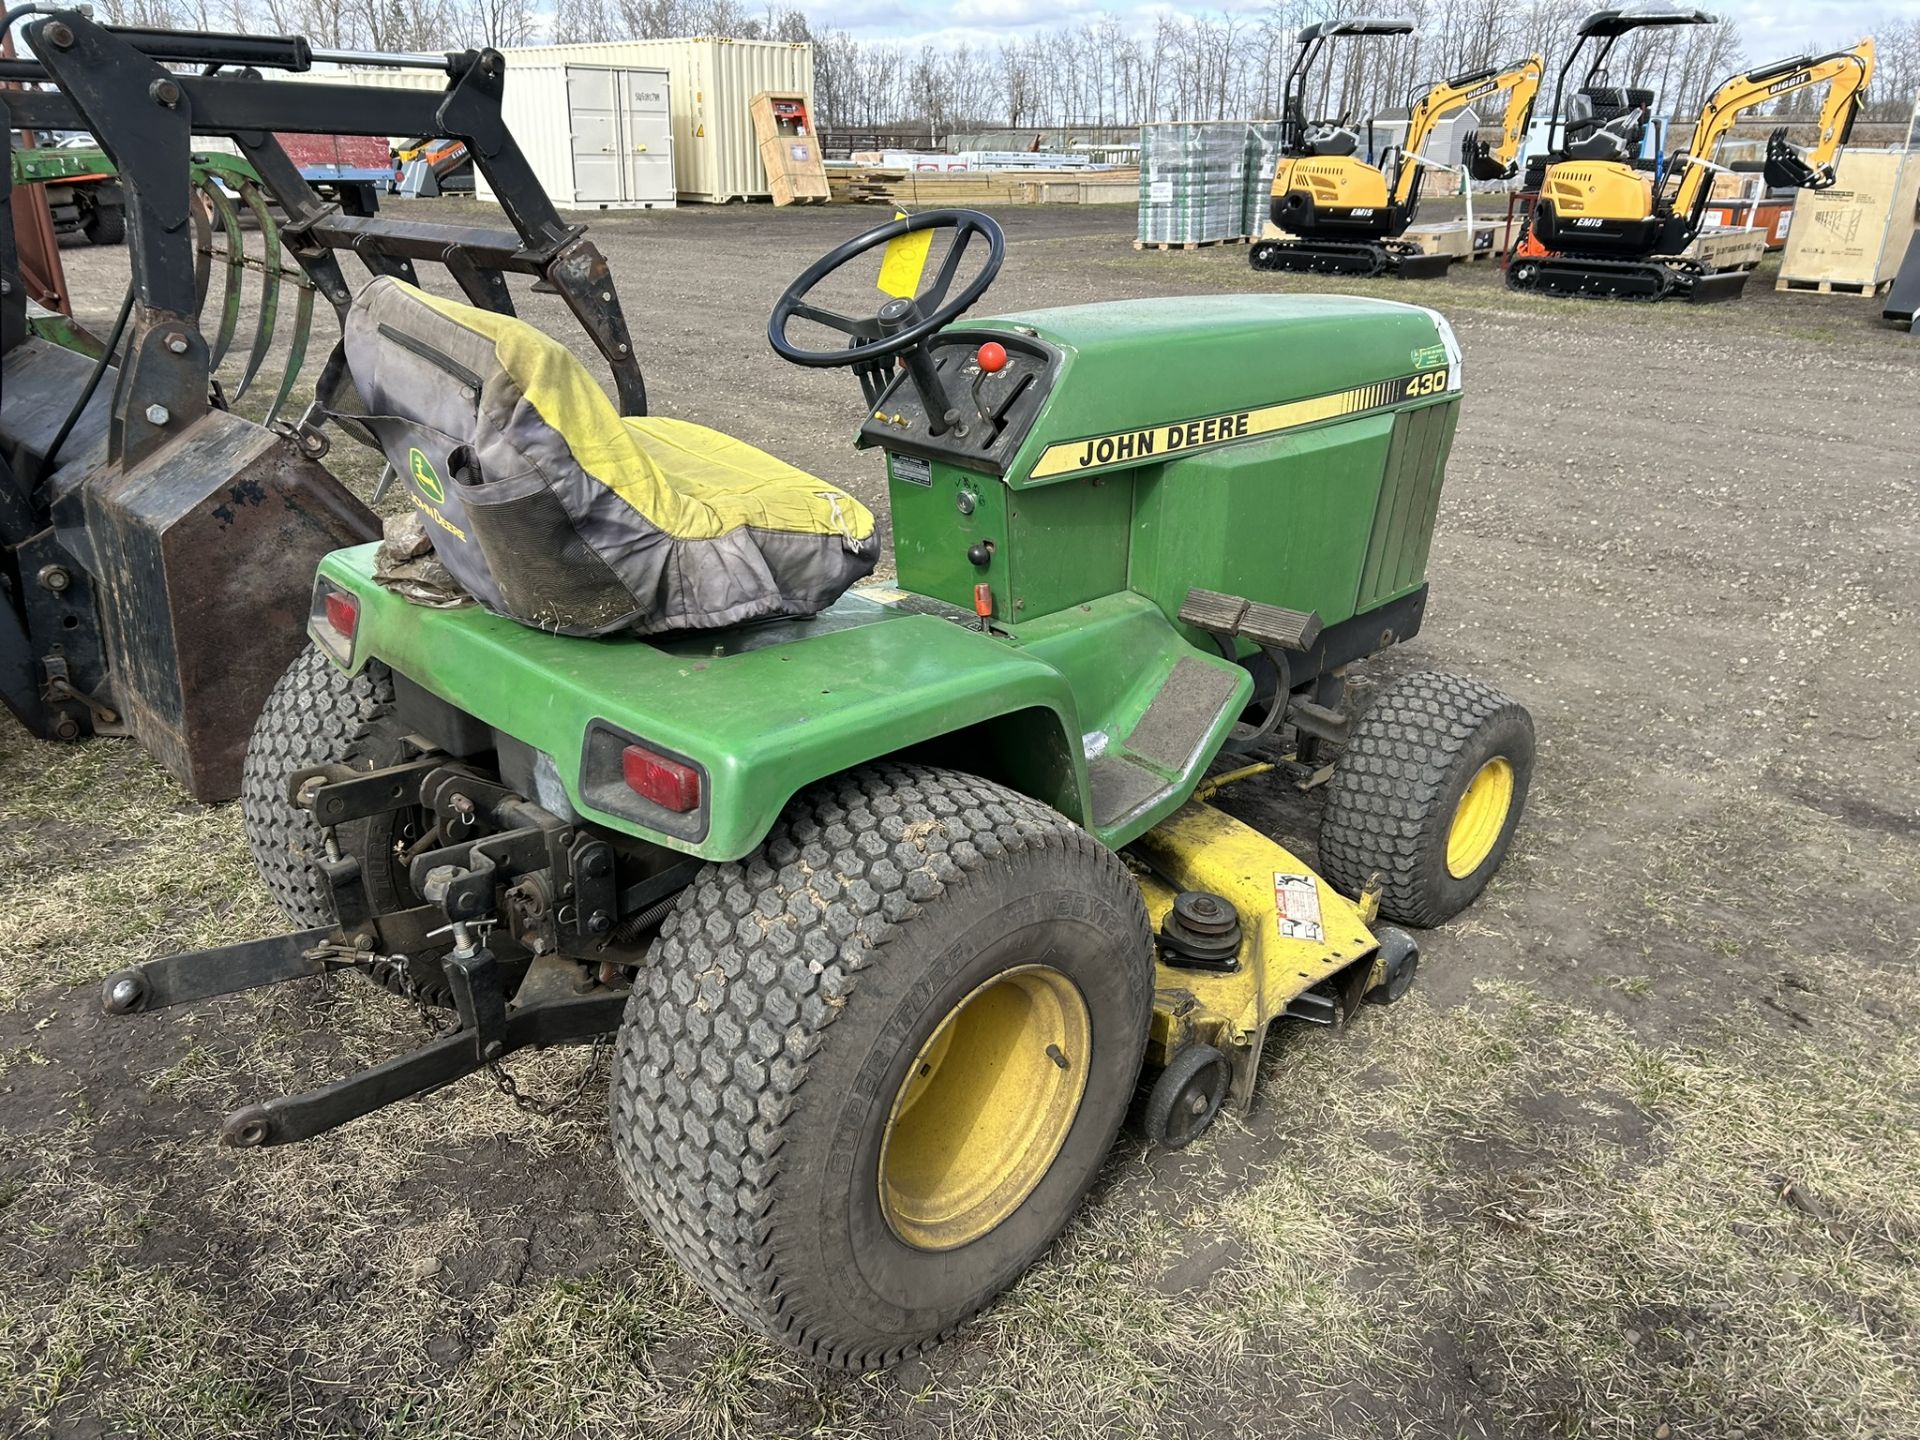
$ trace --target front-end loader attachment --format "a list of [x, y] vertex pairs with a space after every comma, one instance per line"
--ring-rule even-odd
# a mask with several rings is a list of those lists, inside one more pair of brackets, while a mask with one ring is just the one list
[[[422, 262], [442, 265], [471, 303], [511, 314], [507, 273], [527, 274], [577, 316], [612, 370], [624, 414], [645, 414], [645, 389], [615, 289], [597, 248], [555, 213], [500, 116], [506, 63], [492, 50], [423, 57], [330, 57], [442, 70], [443, 92], [287, 84], [267, 76], [329, 58], [298, 38], [142, 30], [103, 25], [81, 10], [38, 10], [21, 18], [32, 58], [0, 58], [0, 96], [13, 132], [90, 131], [100, 146], [86, 161], [121, 186], [131, 281], [109, 332], [97, 336], [53, 309], [30, 308], [11, 212], [43, 199], [0, 181], [0, 521], [0, 700], [42, 739], [132, 734], [198, 799], [237, 795], [245, 742], [268, 691], [304, 642], [313, 572], [324, 553], [378, 536], [375, 515], [327, 469], [325, 420], [355, 408], [337, 343], [299, 406], [318, 296], [342, 318], [355, 293], [339, 258], [346, 251], [368, 272], [413, 281]], [[306, 184], [277, 134], [443, 134], [469, 146], [513, 228], [436, 224], [345, 212]], [[194, 150], [196, 136], [225, 142], [233, 153]]]

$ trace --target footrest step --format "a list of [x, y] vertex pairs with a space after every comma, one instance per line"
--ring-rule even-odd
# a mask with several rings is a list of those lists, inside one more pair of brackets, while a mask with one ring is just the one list
[[1259, 603], [1249, 603], [1240, 624], [1239, 633], [1265, 647], [1301, 652], [1308, 650], [1320, 635], [1322, 624], [1317, 612], [1300, 612]]
[[1265, 648], [1304, 652], [1310, 648], [1320, 635], [1323, 626], [1317, 612], [1300, 612], [1196, 587], [1190, 589], [1177, 617], [1181, 622], [1225, 637], [1242, 636]]
[[1230, 635], [1237, 634], [1242, 620], [1251, 605], [1246, 599], [1195, 587], [1190, 589], [1178, 615], [1180, 622], [1218, 634]]

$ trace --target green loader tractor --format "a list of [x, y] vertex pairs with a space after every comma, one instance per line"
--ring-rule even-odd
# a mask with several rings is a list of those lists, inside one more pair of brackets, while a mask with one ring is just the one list
[[[1070, 1221], [1129, 1115], [1163, 1146], [1189, 1144], [1225, 1106], [1250, 1103], [1263, 1041], [1276, 1020], [1338, 1025], [1414, 983], [1416, 938], [1472, 901], [1505, 857], [1526, 798], [1534, 739], [1525, 709], [1481, 683], [1421, 672], [1353, 704], [1348, 669], [1420, 629], [1429, 544], [1461, 393], [1461, 359], [1448, 323], [1427, 309], [1361, 298], [1241, 296], [1084, 305], [959, 323], [1000, 270], [1004, 238], [988, 216], [949, 210], [893, 220], [841, 246], [801, 274], [775, 307], [769, 338], [788, 361], [854, 369], [865, 407], [855, 444], [885, 452], [898, 576], [865, 584], [880, 555], [875, 519], [844, 490], [689, 421], [620, 414], [566, 348], [525, 323], [378, 277], [353, 301], [345, 350], [366, 416], [457, 588], [446, 604], [397, 594], [379, 544], [329, 554], [313, 588], [311, 638], [260, 717], [246, 764], [244, 814], [262, 871], [297, 933], [149, 962], [106, 979], [105, 1008], [122, 1015], [349, 969], [445, 1019], [441, 1038], [356, 1076], [233, 1112], [221, 1137], [237, 1147], [293, 1143], [533, 1048], [615, 1035], [609, 1123], [619, 1172], [656, 1235], [725, 1309], [824, 1364], [872, 1370], [931, 1347], [1023, 1273]], [[1324, 782], [1320, 869], [1206, 802], [1220, 784], [1279, 765]], [[829, 309], [824, 282], [884, 248], [883, 301], [872, 315]]]

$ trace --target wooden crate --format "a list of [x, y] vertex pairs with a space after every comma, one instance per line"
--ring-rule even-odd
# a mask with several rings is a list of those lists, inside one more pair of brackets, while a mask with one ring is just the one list
[[1716, 271], [1743, 270], [1752, 271], [1766, 254], [1765, 231], [1758, 230], [1708, 228], [1703, 230], [1686, 252], [1688, 257], [1700, 260]]
[[1824, 191], [1801, 191], [1788, 233], [1778, 289], [1825, 293], [1874, 294], [1894, 279], [1916, 226], [1916, 206], [1920, 204], [1920, 152], [1848, 150], [1840, 159], [1835, 187]]
[[1447, 255], [1463, 259], [1489, 258], [1494, 252], [1496, 227], [1490, 224], [1474, 224], [1471, 233], [1464, 222], [1411, 226], [1400, 238], [1417, 246], [1423, 253], [1431, 255]]
[[811, 138], [775, 137], [761, 144], [760, 153], [767, 172], [773, 203], [778, 206], [800, 203], [825, 203], [831, 196], [830, 185], [819, 153], [817, 141]]
[[749, 106], [774, 205], [780, 206], [798, 203], [825, 203], [832, 195], [805, 95], [763, 91], [752, 97]]

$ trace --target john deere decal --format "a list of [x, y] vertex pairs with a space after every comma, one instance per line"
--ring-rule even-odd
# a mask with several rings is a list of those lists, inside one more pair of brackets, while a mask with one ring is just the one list
[[423, 493], [436, 503], [445, 503], [445, 493], [440, 480], [424, 453], [418, 447], [409, 449], [408, 462], [410, 477]]
[[1029, 472], [1037, 479], [1135, 462], [1149, 458], [1163, 458], [1356, 415], [1444, 393], [1449, 387], [1450, 368], [1446, 366], [1319, 397], [1094, 437], [1048, 446]]

